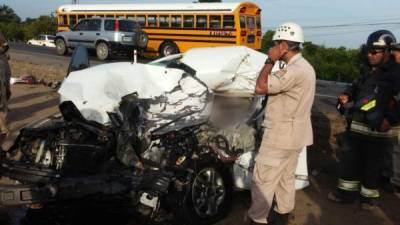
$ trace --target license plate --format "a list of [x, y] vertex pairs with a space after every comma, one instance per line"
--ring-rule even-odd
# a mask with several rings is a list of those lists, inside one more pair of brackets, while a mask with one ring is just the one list
[[127, 36], [125, 37], [124, 37], [121, 39], [125, 42], [132, 42], [133, 41], [133, 37]]

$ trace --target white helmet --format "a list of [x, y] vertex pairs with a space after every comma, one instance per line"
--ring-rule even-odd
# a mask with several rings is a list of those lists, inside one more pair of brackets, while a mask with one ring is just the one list
[[287, 23], [281, 24], [276, 30], [272, 40], [275, 41], [280, 40], [284, 40], [301, 43], [304, 43], [304, 37], [302, 28], [298, 25], [299, 24], [289, 22]]

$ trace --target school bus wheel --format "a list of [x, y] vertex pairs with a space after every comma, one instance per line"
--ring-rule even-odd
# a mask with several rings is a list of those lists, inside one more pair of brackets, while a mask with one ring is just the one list
[[165, 41], [161, 46], [159, 52], [160, 50], [160, 55], [164, 57], [165, 56], [173, 55], [174, 54], [178, 54], [179, 52], [179, 50], [177, 46], [174, 42], [170, 41]]

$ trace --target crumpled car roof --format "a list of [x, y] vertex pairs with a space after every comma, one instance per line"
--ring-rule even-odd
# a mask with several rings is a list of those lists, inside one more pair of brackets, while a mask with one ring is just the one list
[[[102, 123], [108, 123], [107, 112], [117, 111], [120, 100], [123, 96], [136, 92], [141, 99], [157, 99], [146, 112], [146, 119], [151, 120], [158, 126], [168, 122], [179, 115], [183, 115], [188, 112], [204, 109], [201, 113], [195, 115], [199, 119], [211, 113], [207, 104], [206, 88], [195, 79], [189, 76], [185, 76], [185, 71], [174, 68], [169, 68], [151, 63], [147, 64], [123, 62], [99, 65], [84, 70], [72, 72], [64, 81], [59, 90], [61, 100], [70, 100], [74, 102], [85, 118]], [[256, 79], [266, 59], [266, 55], [243, 46], [200, 48], [190, 50], [182, 55], [180, 61], [188, 65], [196, 71], [196, 77], [207, 85], [208, 89], [212, 92], [232, 96], [253, 96]]]

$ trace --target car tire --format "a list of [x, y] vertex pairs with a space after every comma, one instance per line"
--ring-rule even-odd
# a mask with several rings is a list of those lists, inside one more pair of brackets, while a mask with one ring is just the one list
[[65, 42], [62, 38], [58, 38], [60, 39], [56, 39], [55, 42], [56, 47], [56, 51], [58, 55], [66, 55], [68, 53], [68, 49]]
[[231, 201], [232, 199], [233, 185], [231, 173], [227, 167], [222, 163], [212, 159], [210, 160], [203, 160], [195, 164], [197, 164], [188, 188], [187, 194], [182, 203], [182, 207], [177, 207], [180, 211], [174, 216], [179, 220], [183, 220], [185, 224], [198, 225], [211, 224], [221, 219], [226, 216], [230, 209]]
[[107, 43], [105, 42], [99, 42], [96, 46], [96, 54], [98, 59], [102, 61], [108, 59], [110, 56], [110, 49]]
[[146, 49], [147, 47], [148, 42], [149, 40], [148, 35], [144, 32], [138, 32], [138, 34], [136, 36], [136, 45], [141, 49]]
[[170, 41], [167, 41], [163, 43], [160, 48], [160, 55], [163, 57], [179, 53], [179, 50], [177, 46], [174, 42]]

